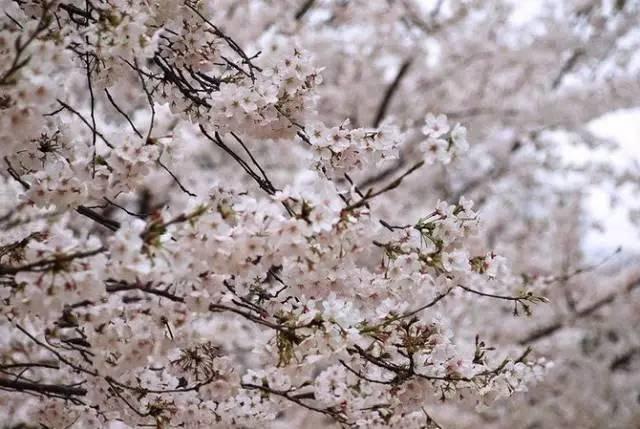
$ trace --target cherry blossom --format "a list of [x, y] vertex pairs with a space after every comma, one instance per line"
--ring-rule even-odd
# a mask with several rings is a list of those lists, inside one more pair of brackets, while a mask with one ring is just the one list
[[[541, 424], [528, 400], [542, 401], [549, 389], [593, 371], [616, 393], [610, 401], [602, 388], [589, 400], [624, 405], [618, 428], [638, 418], [632, 407], [633, 382], [609, 375], [633, 364], [638, 342], [636, 333], [615, 333], [637, 317], [637, 282], [618, 279], [599, 291], [586, 284], [608, 283], [595, 266], [585, 265], [580, 245], [586, 227], [581, 203], [585, 187], [601, 179], [615, 182], [615, 189], [638, 182], [633, 174], [619, 174], [603, 164], [567, 166], [557, 152], [560, 137], [601, 144], [583, 125], [604, 113], [637, 104], [637, 2], [572, 2], [548, 6], [524, 23], [515, 21], [512, 1], [436, 1], [158, 1], [0, 0], [0, 302], [0, 420], [8, 427], [182, 427], [186, 428], [273, 427], [432, 428], [516, 425], [520, 418], [548, 427], [562, 420], [549, 412]], [[617, 335], [615, 357], [599, 349], [606, 331]], [[563, 391], [559, 396], [571, 411], [590, 401]], [[608, 310], [612, 320], [591, 318]], [[612, 412], [602, 411], [598, 421], [607, 422]]]

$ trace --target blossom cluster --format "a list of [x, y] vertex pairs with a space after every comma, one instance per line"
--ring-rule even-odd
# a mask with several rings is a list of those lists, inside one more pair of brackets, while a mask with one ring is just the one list
[[431, 164], [436, 161], [441, 162], [445, 164], [449, 163], [456, 154], [465, 152], [469, 146], [467, 139], [467, 129], [459, 124], [451, 126], [448, 121], [446, 115], [435, 115], [428, 113], [425, 119], [425, 123], [421, 130], [425, 138], [420, 144], [420, 148], [426, 155], [427, 162]]
[[[551, 365], [524, 342], [502, 333], [515, 315], [531, 314], [534, 304], [545, 303], [549, 278], [538, 274], [558, 262], [543, 247], [555, 234], [544, 215], [562, 206], [562, 192], [536, 193], [539, 178], [553, 157], [539, 153], [534, 128], [546, 119], [534, 117], [516, 89], [504, 88], [505, 74], [483, 82], [493, 92], [517, 93], [506, 113], [486, 112], [482, 105], [465, 111], [468, 95], [459, 88], [471, 80], [453, 60], [443, 59], [444, 84], [429, 65], [437, 43], [447, 43], [457, 60], [457, 36], [469, 52], [478, 48], [466, 31], [486, 29], [507, 21], [500, 7], [490, 13], [468, 13], [467, 2], [451, 1], [426, 15], [416, 2], [295, 2], [162, 0], [158, 1], [0, 0], [0, 232], [0, 420], [9, 426], [32, 425], [76, 428], [118, 425], [192, 428], [269, 427], [439, 428], [441, 403], [461, 411], [492, 409], [540, 382]], [[492, 41], [486, 49], [507, 49], [507, 41]], [[493, 121], [486, 128], [472, 118], [489, 116]], [[513, 64], [492, 58], [508, 74]], [[432, 100], [416, 103], [414, 96], [427, 93]], [[558, 114], [554, 124], [574, 120]], [[470, 58], [470, 74], [479, 73]]]
[[390, 125], [375, 129], [350, 129], [348, 120], [338, 126], [330, 128], [321, 123], [311, 126], [306, 130], [309, 135], [309, 143], [312, 147], [314, 152], [314, 159], [317, 163], [318, 168], [331, 176], [340, 176], [341, 174], [379, 168], [398, 157], [398, 148], [403, 137], [398, 129]]

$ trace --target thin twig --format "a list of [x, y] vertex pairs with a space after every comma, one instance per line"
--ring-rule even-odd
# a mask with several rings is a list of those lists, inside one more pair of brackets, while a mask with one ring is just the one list
[[142, 139], [143, 137], [142, 135], [135, 126], [130, 118], [116, 103], [112, 97], [108, 89], [106, 87], [104, 90], [107, 96], [107, 97], [116, 110], [125, 118], [135, 133]]
[[159, 157], [157, 160], [157, 163], [172, 177], [174, 181], [183, 192], [192, 197], [197, 197], [197, 195], [186, 188], [177, 177], [168, 167], [164, 165]]
[[403, 179], [424, 165], [425, 161], [423, 160], [415, 164], [408, 170], [399, 177], [383, 188], [377, 191], [369, 190], [365, 196], [365, 197], [354, 203], [348, 206], [343, 210], [347, 211], [351, 211], [361, 207], [365, 205], [369, 201], [374, 198], [384, 193], [392, 190], [398, 187], [402, 183]]

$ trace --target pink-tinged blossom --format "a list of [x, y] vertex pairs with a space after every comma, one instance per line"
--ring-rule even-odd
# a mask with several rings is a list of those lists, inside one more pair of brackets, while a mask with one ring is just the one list
[[637, 418], [638, 351], [638, 276], [630, 261], [615, 269], [587, 263], [581, 243], [590, 225], [583, 198], [594, 183], [610, 184], [612, 197], [621, 197], [618, 188], [640, 184], [633, 165], [621, 173], [603, 161], [569, 166], [558, 149], [562, 140], [610, 150], [611, 146], [585, 126], [601, 114], [637, 104], [637, 2], [557, 2], [523, 25], [511, 15], [521, 7], [505, 0], [428, 2], [211, 0], [0, 1], [0, 421], [4, 426], [208, 428], [382, 428], [632, 427]]

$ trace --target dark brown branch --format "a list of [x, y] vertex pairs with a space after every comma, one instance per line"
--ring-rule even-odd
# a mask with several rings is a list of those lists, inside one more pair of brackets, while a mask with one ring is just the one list
[[249, 75], [253, 82], [255, 80], [255, 75], [254, 70], [261, 72], [263, 70], [261, 69], [251, 62], [251, 60], [240, 46], [230, 37], [224, 33], [214, 24], [204, 16], [188, 1], [184, 4], [209, 26], [215, 35], [223, 39], [229, 47], [237, 53], [242, 59], [242, 63], [247, 65], [249, 70]]
[[69, 385], [61, 385], [45, 384], [14, 380], [10, 380], [0, 377], [0, 387], [17, 391], [29, 391], [47, 395], [59, 395], [64, 397], [79, 396], [83, 396], [87, 394], [87, 390], [80, 387]]
[[[66, 358], [59, 352], [49, 345], [39, 340], [18, 323], [15, 323], [15, 325], [19, 330], [36, 344], [41, 347], [42, 347], [54, 355], [61, 362], [75, 370], [75, 371], [80, 372], [94, 376], [98, 375], [97, 371], [88, 369], [72, 362]], [[9, 318], [10, 321], [13, 322], [13, 320]]]
[[144, 138], [137, 128], [135, 126], [129, 116], [118, 106], [113, 98], [107, 88], [104, 89], [108, 99], [113, 106], [127, 121], [133, 130], [141, 139]]
[[584, 55], [583, 51], [577, 48], [572, 54], [565, 62], [561, 68], [558, 74], [554, 80], [551, 87], [554, 90], [558, 88], [562, 82], [564, 78], [575, 66], [580, 57]]
[[306, 0], [304, 4], [299, 8], [295, 15], [295, 19], [298, 20], [302, 19], [304, 16], [311, 8], [315, 2], [315, 0]]
[[557, 282], [565, 282], [569, 280], [573, 277], [577, 276], [581, 274], [596, 270], [608, 262], [614, 257], [622, 251], [622, 247], [618, 247], [613, 253], [607, 256], [597, 263], [577, 268], [570, 272], [563, 275], [555, 276], [549, 278], [544, 281], [545, 284], [549, 284]]
[[340, 359], [339, 361], [342, 366], [350, 372], [357, 376], [358, 377], [366, 381], [376, 384], [378, 384], [393, 385], [395, 379], [387, 380], [389, 381], [383, 380], [372, 379], [364, 375], [352, 368], [343, 361], [345, 360]]
[[400, 320], [414, 316], [416, 314], [434, 306], [441, 300], [447, 296], [451, 291], [453, 289], [450, 289], [445, 292], [437, 296], [430, 302], [426, 304], [421, 306], [416, 309], [406, 313], [399, 317], [394, 319], [394, 321]]
[[159, 157], [156, 162], [171, 176], [174, 181], [183, 192], [192, 197], [197, 197], [197, 195], [186, 188], [172, 171], [165, 165], [164, 165]]
[[11, 275], [27, 271], [46, 271], [58, 265], [78, 259], [94, 256], [105, 251], [107, 249], [103, 247], [94, 250], [67, 254], [52, 257], [48, 259], [44, 259], [20, 266], [12, 266], [0, 265], [0, 275]]
[[510, 296], [500, 295], [482, 292], [465, 286], [460, 284], [457, 285], [457, 286], [468, 292], [481, 296], [488, 297], [496, 299], [511, 301], [518, 301], [527, 300], [527, 296]]
[[[91, 13], [71, 4], [65, 4], [61, 3], [57, 8], [64, 10], [68, 15], [70, 20], [77, 24], [85, 26], [89, 25], [89, 21], [94, 22], [97, 20], [91, 16]], [[82, 21], [76, 18], [76, 15], [84, 19]]]
[[123, 206], [113, 201], [106, 197], [103, 197], [106, 202], [111, 205], [123, 211], [129, 215], [135, 217], [142, 219], [146, 219], [149, 215], [149, 213], [136, 213], [129, 210]]
[[145, 143], [150, 143], [151, 136], [154, 125], [156, 113], [153, 99], [150, 92], [147, 87], [144, 77], [139, 67], [136, 59], [134, 59], [134, 63], [136, 67], [134, 69], [137, 73], [141, 82], [142, 88], [145, 94], [150, 108], [151, 114], [150, 122]]
[[121, 226], [119, 222], [109, 219], [93, 210], [85, 206], [79, 206], [76, 210], [76, 212], [92, 220], [114, 232], [118, 230]]
[[246, 383], [242, 383], [241, 387], [248, 390], [259, 390], [265, 393], [281, 397], [298, 405], [312, 411], [326, 415], [341, 423], [347, 423], [346, 418], [339, 412], [330, 408], [321, 408], [310, 405], [302, 401], [299, 396], [293, 395], [291, 391], [282, 391], [273, 389], [267, 386]]
[[523, 345], [529, 344], [537, 341], [548, 336], [552, 335], [559, 330], [564, 326], [562, 322], [558, 322], [551, 325], [536, 330], [518, 342], [518, 344]]
[[372, 176], [362, 181], [358, 186], [361, 188], [366, 188], [371, 186], [381, 181], [386, 179], [394, 174], [398, 171], [405, 166], [405, 161], [402, 154], [400, 154], [400, 159], [396, 160], [393, 165], [392, 165]]
[[[259, 174], [241, 157], [232, 150], [222, 139], [217, 130], [212, 137], [201, 124], [199, 127], [204, 136], [214, 144], [222, 149], [237, 162], [248, 175], [257, 183], [260, 188], [270, 195], [274, 195], [277, 191], [273, 183], [269, 180], [261, 166], [257, 162], [241, 139], [234, 133], [230, 133], [239, 143], [248, 154], [253, 164], [258, 168]], [[293, 216], [294, 214], [288, 203], [284, 200], [282, 204], [289, 215]]]
[[58, 103], [65, 109], [69, 111], [79, 117], [82, 121], [91, 131], [93, 133], [98, 137], [110, 148], [115, 148], [106, 138], [103, 134], [93, 127], [91, 123], [88, 122], [86, 118], [76, 110], [66, 103], [59, 99], [57, 99]]
[[[269, 321], [260, 316], [258, 316], [240, 309], [221, 304], [210, 303], [208, 310], [212, 312], [231, 312], [260, 325], [268, 327], [275, 330], [283, 332], [291, 337], [295, 337], [295, 328], [286, 327], [274, 322]], [[137, 291], [148, 294], [157, 296], [168, 299], [174, 302], [184, 303], [185, 301], [183, 297], [171, 293], [166, 290], [152, 288], [150, 284], [131, 284], [124, 282], [115, 282], [109, 282], [106, 288], [107, 292], [114, 293], [124, 291]]]
[[[615, 300], [622, 292], [613, 292], [604, 297], [581, 310], [576, 312], [573, 319], [569, 322], [559, 321], [547, 326], [534, 331], [530, 334], [522, 339], [518, 343], [521, 345], [529, 344], [531, 343], [552, 335], [556, 332], [563, 328], [568, 324], [589, 316], [601, 308], [615, 301]], [[629, 293], [640, 286], [640, 277], [631, 282], [624, 288], [623, 293]]]
[[4, 364], [0, 364], [0, 370], [16, 369], [31, 368], [40, 368], [59, 369], [59, 365], [55, 362], [48, 362], [44, 361], [42, 362], [30, 362], [18, 363]]
[[615, 372], [616, 371], [624, 369], [631, 361], [635, 355], [640, 354], [640, 347], [634, 347], [623, 354], [615, 358], [611, 363], [609, 367], [611, 371]]
[[30, 189], [30, 184], [25, 181], [21, 177], [11, 164], [7, 156], [6, 157], [5, 155], [4, 160], [7, 165], [8, 166], [7, 171], [11, 177], [19, 183], [20, 183], [22, 187], [26, 190]]
[[372, 199], [384, 193], [392, 190], [398, 187], [406, 177], [424, 165], [425, 161], [421, 161], [413, 165], [409, 170], [408, 170], [399, 177], [386, 186], [381, 189], [377, 191], [369, 190], [365, 195], [365, 196], [358, 201], [348, 206], [343, 210], [347, 211], [351, 211], [361, 207], [365, 205]]
[[421, 306], [415, 309], [394, 317], [392, 317], [380, 323], [373, 325], [364, 327], [359, 331], [363, 334], [371, 333], [375, 333], [378, 329], [383, 328], [393, 323], [412, 317], [421, 312], [436, 305], [440, 301], [450, 294], [453, 289], [453, 287], [445, 292], [436, 296], [433, 300], [428, 303]]
[[233, 132], [229, 132], [234, 138], [241, 146], [249, 157], [251, 161], [254, 165], [260, 172], [265, 183], [269, 185], [271, 189], [275, 189], [271, 181], [267, 176], [265, 171], [259, 163], [258, 163], [256, 159], [239, 136]]
[[[87, 51], [85, 56], [86, 72], [87, 82], [90, 98], [90, 114], [91, 122], [93, 154], [92, 155], [92, 174], [95, 178], [96, 167], [97, 147], [96, 148], [97, 138], [97, 128], [95, 116], [95, 98], [93, 90], [92, 79], [91, 60], [93, 59]], [[88, 45], [88, 38], [86, 38], [87, 43]]]
[[374, 128], [378, 127], [384, 118], [390, 103], [399, 86], [401, 81], [406, 74], [413, 60], [409, 59], [402, 63], [394, 79], [385, 92], [384, 96], [378, 108], [373, 124]]
[[50, 20], [49, 11], [53, 2], [47, 2], [42, 5], [42, 11], [37, 25], [33, 32], [29, 36], [23, 44], [21, 41], [21, 36], [18, 36], [15, 45], [15, 54], [13, 59], [7, 70], [2, 75], [0, 78], [0, 86], [2, 86], [9, 83], [9, 79], [20, 69], [26, 65], [30, 61], [30, 56], [23, 58], [23, 55], [31, 43], [48, 27]]
[[109, 376], [105, 377], [105, 379], [108, 383], [130, 391], [136, 392], [138, 394], [156, 394], [179, 393], [184, 393], [198, 390], [202, 387], [213, 382], [217, 377], [217, 375], [213, 375], [206, 380], [193, 385], [193, 386], [170, 389], [150, 389], [140, 386], [131, 386], [117, 381]]
[[106, 292], [113, 293], [125, 291], [138, 291], [168, 299], [174, 302], [184, 303], [184, 298], [173, 294], [165, 290], [155, 288], [151, 288], [149, 284], [141, 285], [143, 284], [132, 284], [124, 282], [109, 282], [106, 286]]

